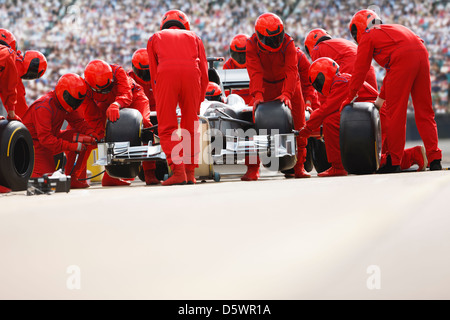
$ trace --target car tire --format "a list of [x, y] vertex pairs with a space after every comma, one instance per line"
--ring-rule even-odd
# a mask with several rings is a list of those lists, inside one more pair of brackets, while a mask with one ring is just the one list
[[355, 174], [370, 174], [375, 172], [379, 167], [381, 152], [381, 129], [379, 112], [373, 103], [358, 102], [347, 106], [341, 111], [340, 128], [340, 141], [341, 157], [344, 168], [348, 173]]
[[34, 154], [33, 141], [31, 135], [26, 127], [21, 122], [17, 121], [0, 120], [0, 185], [7, 187], [14, 191], [22, 191], [27, 189], [28, 181], [32, 174], [34, 166]]
[[[294, 127], [291, 112], [289, 108], [285, 104], [279, 100], [272, 101], [259, 104], [255, 112], [255, 127], [258, 134], [264, 133], [272, 136], [272, 131], [275, 130], [273, 134], [282, 134], [291, 133]], [[295, 165], [297, 160], [296, 156], [286, 156], [278, 158], [278, 166], [272, 166], [271, 162], [263, 165], [268, 169], [274, 171], [286, 171], [293, 168]], [[295, 145], [291, 147], [295, 149]]]
[[[131, 146], [139, 146], [142, 144], [141, 137], [141, 133], [143, 117], [138, 110], [130, 108], [124, 108], [120, 110], [120, 118], [115, 122], [111, 122], [108, 120], [106, 124], [105, 139], [106, 142], [122, 142], [129, 141]], [[134, 179], [139, 173], [140, 162], [132, 162], [130, 163], [119, 163], [105, 166], [105, 169], [110, 176], [115, 178]]]

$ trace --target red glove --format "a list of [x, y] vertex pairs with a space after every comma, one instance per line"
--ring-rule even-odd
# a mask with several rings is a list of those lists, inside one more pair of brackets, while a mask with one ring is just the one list
[[14, 111], [8, 111], [7, 119], [10, 121], [17, 121], [22, 122], [22, 119], [20, 117], [16, 115]]
[[116, 104], [118, 103], [112, 103], [108, 108], [106, 112], [106, 115], [109, 121], [113, 122], [117, 121], [120, 117], [120, 114], [119, 109], [120, 111], [119, 105]]
[[340, 110], [341, 111], [342, 111], [344, 107], [350, 104], [355, 100], [356, 100], [357, 96], [352, 96], [354, 97], [348, 96], [341, 105]]
[[88, 135], [82, 134], [74, 133], [73, 140], [73, 142], [81, 142], [82, 144], [91, 145], [95, 145], [96, 143], [96, 139], [93, 137]]
[[67, 147], [68, 151], [76, 152], [79, 153], [86, 150], [86, 146], [80, 142], [76, 142], [74, 143], [69, 143]]
[[311, 131], [307, 126], [304, 126], [304, 127], [300, 129], [298, 137], [301, 138], [305, 138], [305, 139], [309, 137], [312, 133], [312, 129]]
[[255, 120], [255, 112], [257, 108], [258, 105], [264, 102], [264, 99], [262, 94], [258, 92], [255, 97], [254, 99], [253, 108], [252, 115], [253, 113], [253, 120]]
[[89, 136], [94, 138], [97, 142], [101, 140], [102, 138], [100, 135], [95, 132], [91, 132], [93, 133], [88, 134]]
[[276, 99], [281, 100], [291, 111], [292, 109], [292, 107], [290, 99], [285, 95], [283, 94], [276, 98]]
[[311, 106], [311, 104], [309, 101], [304, 104], [306, 105], [305, 110], [308, 111], [311, 115], [313, 111], [313, 110]]

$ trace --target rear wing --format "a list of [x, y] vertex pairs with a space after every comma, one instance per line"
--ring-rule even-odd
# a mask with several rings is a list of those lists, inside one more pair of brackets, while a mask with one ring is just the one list
[[225, 90], [230, 89], [238, 89], [249, 88], [249, 83], [250, 81], [247, 69], [227, 69], [223, 70], [217, 70], [222, 84]]

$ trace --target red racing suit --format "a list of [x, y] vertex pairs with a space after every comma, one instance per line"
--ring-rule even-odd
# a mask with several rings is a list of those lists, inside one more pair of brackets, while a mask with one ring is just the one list
[[[156, 33], [149, 39], [147, 47], [153, 91], [155, 95], [160, 139], [161, 145], [170, 166], [182, 164], [186, 164], [186, 171], [198, 166], [198, 150], [195, 146], [198, 140], [198, 134], [196, 126], [201, 102], [204, 100], [208, 83], [208, 68], [204, 46], [200, 38], [192, 31], [176, 29], [166, 29]], [[181, 123], [183, 147], [182, 152], [173, 152], [180, 141], [172, 136], [178, 129], [178, 122], [176, 110], [178, 104], [181, 111]]]
[[[145, 128], [151, 126], [150, 115], [149, 101], [145, 94], [143, 89], [129, 76], [121, 66], [112, 64], [111, 67], [113, 71], [113, 89], [108, 94], [103, 94], [95, 92], [88, 86], [87, 95], [84, 102], [80, 108], [84, 117], [90, 126], [95, 130], [96, 134], [99, 138], [103, 138], [105, 134], [105, 126], [107, 118], [106, 111], [111, 104], [115, 102], [119, 103], [121, 108], [132, 108], [137, 110], [143, 115], [143, 124]], [[70, 172], [77, 155], [73, 152], [68, 155], [66, 171]], [[143, 162], [144, 171], [155, 167], [154, 162]], [[88, 157], [85, 158], [86, 161], [81, 165], [81, 172], [85, 174]], [[88, 156], [91, 150], [95, 148], [88, 146]]]
[[15, 111], [16, 106], [17, 102], [17, 89], [16, 91], [18, 75], [17, 69], [15, 64], [16, 54], [13, 50], [5, 46], [0, 45], [0, 95], [6, 110], [9, 111]]
[[314, 110], [320, 107], [317, 90], [316, 92], [314, 88], [310, 83], [309, 80], [309, 69], [311, 64], [303, 51], [299, 48], [297, 48], [298, 67], [300, 80], [301, 84], [302, 92], [305, 102], [309, 101], [313, 110]]
[[[319, 43], [310, 51], [312, 62], [322, 57], [326, 57], [330, 58], [336, 62], [340, 66], [339, 73], [345, 73], [352, 74], [354, 69], [354, 64], [355, 64], [358, 46], [354, 43], [348, 40], [344, 39], [336, 38], [326, 40]], [[378, 89], [375, 70], [373, 66], [370, 66], [369, 72], [366, 74], [365, 81], [370, 84], [373, 88]]]
[[[244, 100], [247, 105], [253, 105], [253, 96], [250, 95], [250, 93], [249, 89], [240, 89], [236, 90], [232, 90], [232, 91], [228, 93], [228, 92], [225, 93], [227, 96], [232, 93], [241, 96]], [[223, 70], [230, 69], [243, 69], [235, 64], [235, 62], [231, 58], [227, 60], [223, 66]]]
[[352, 79], [350, 85], [348, 97], [353, 97], [359, 89], [370, 67], [372, 58], [387, 71], [379, 97], [386, 100], [384, 108], [386, 122], [384, 126], [386, 129], [385, 150], [391, 157], [392, 165], [400, 165], [402, 161], [403, 149], [405, 145], [407, 106], [410, 94], [414, 105], [415, 119], [419, 133], [424, 143], [429, 163], [442, 158], [442, 153], [438, 146], [438, 140], [437, 129], [432, 106], [429, 59], [427, 50], [421, 39], [409, 29], [401, 25], [387, 24], [373, 27], [365, 32], [359, 42], [356, 61]]
[[150, 111], [156, 111], [156, 103], [153, 92], [151, 84], [151, 82], [145, 82], [141, 79], [138, 77], [136, 75], [131, 69], [128, 73], [128, 74], [133, 80], [143, 88], [144, 92], [147, 97], [149, 101]]
[[[309, 119], [306, 124], [306, 128], [312, 131], [316, 130], [323, 122], [323, 131], [328, 161], [335, 169], [344, 169], [341, 160], [339, 135], [340, 125], [340, 108], [348, 94], [349, 82], [352, 76], [350, 74], [342, 73], [334, 76], [333, 82], [329, 96], [325, 97], [319, 108], [313, 111]], [[364, 81], [362, 88], [358, 92], [358, 97], [355, 102], [374, 102], [378, 95], [378, 91], [374, 89], [371, 85]]]
[[[77, 144], [70, 141], [75, 132], [89, 135], [95, 132], [82, 117], [78, 111], [74, 111], [70, 113], [66, 112], [57, 100], [56, 95], [54, 91], [50, 91], [32, 104], [23, 117], [23, 122], [29, 131], [33, 140], [35, 156], [35, 162], [32, 177], [39, 177], [47, 173], [52, 173], [56, 170], [53, 156], [62, 152], [67, 152], [72, 149]], [[65, 119], [74, 130], [60, 131]], [[86, 159], [89, 155], [90, 154], [86, 154]]]
[[[261, 49], [258, 44], [257, 34], [253, 34], [247, 41], [247, 49], [246, 53], [247, 63], [247, 68], [250, 79], [250, 92], [254, 97], [259, 93], [263, 94], [264, 101], [271, 101], [283, 94], [291, 100], [292, 108], [292, 115], [295, 129], [300, 130], [305, 124], [305, 104], [303, 99], [298, 70], [297, 51], [293, 39], [289, 35], [285, 34], [283, 42], [279, 51], [275, 52], [271, 52]], [[303, 138], [297, 137], [297, 153], [298, 151], [297, 163], [304, 163], [306, 156], [306, 149], [307, 139]]]

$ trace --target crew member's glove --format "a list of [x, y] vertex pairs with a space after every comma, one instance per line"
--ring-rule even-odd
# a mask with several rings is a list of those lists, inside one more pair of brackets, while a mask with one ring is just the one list
[[4, 120], [6, 119], [2, 116], [0, 116], [0, 120]]
[[258, 92], [255, 97], [253, 105], [253, 112], [252, 110], [253, 117], [253, 121], [255, 118], [255, 112], [257, 108], [258, 105], [264, 102], [264, 99], [262, 94]]
[[97, 142], [95, 138], [91, 136], [83, 134], [75, 133], [74, 132], [73, 141], [74, 142], [79, 142], [86, 145], [95, 145]]
[[8, 111], [7, 120], [12, 121], [17, 121], [22, 122], [22, 119], [14, 113], [16, 112], [14, 111], [10, 110], [12, 111]]
[[350, 97], [351, 96], [347, 97], [341, 105], [340, 110], [341, 111], [342, 111], [344, 107], [352, 103], [357, 97], [358, 96]]
[[306, 106], [305, 110], [308, 111], [311, 115], [313, 111], [313, 110], [311, 106], [311, 102], [309, 101], [308, 100], [305, 104]]
[[312, 134], [312, 130], [311, 130], [306, 126], [305, 126], [299, 130], [298, 138], [299, 136], [299, 138], [303, 138], [307, 139]]
[[113, 122], [117, 121], [120, 117], [120, 111], [119, 113], [120, 108], [118, 104], [118, 103], [114, 102], [116, 103], [112, 103], [108, 108], [106, 112], [106, 115], [109, 121]]
[[96, 142], [99, 142], [102, 138], [100, 135], [95, 132], [93, 132], [89, 134], [88, 135], [96, 140]]
[[76, 143], [69, 143], [68, 146], [68, 151], [76, 152], [79, 153], [86, 150], [87, 149], [85, 145], [83, 143], [79, 142], [74, 142]]
[[276, 99], [281, 100], [291, 111], [292, 109], [291, 100], [285, 95], [283, 94], [276, 98]]

